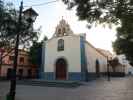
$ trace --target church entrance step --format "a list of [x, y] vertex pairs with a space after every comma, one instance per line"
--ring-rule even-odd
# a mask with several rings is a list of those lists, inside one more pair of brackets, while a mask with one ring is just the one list
[[71, 81], [52, 81], [38, 80], [17, 80], [17, 84], [20, 85], [26, 85], [39, 86], [53, 87], [57, 87], [68, 88], [75, 88], [81, 86], [79, 85], [83, 85], [79, 82]]

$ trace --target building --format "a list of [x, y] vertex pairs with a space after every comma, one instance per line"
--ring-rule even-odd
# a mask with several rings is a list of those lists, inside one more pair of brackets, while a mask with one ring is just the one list
[[82, 81], [86, 81], [97, 78], [98, 77], [106, 72], [107, 72], [107, 58], [103, 53], [98, 50], [86, 40], [86, 35], [84, 34], [80, 34], [78, 35], [74, 34], [69, 25], [64, 19], [62, 19], [57, 26], [55, 32], [52, 37], [52, 38], [44, 42], [42, 56], [42, 64], [40, 74], [41, 77], [39, 78], [46, 80], [63, 80]]
[[127, 75], [128, 74], [132, 74], [133, 76], [133, 68], [130, 64], [128, 60], [127, 60], [125, 55], [123, 54], [119, 55], [117, 55], [116, 58], [118, 58], [120, 64], [121, 65], [117, 66], [119, 70], [120, 71]]
[[114, 56], [110, 51], [99, 48], [97, 48], [98, 51], [102, 53], [107, 57], [108, 57], [108, 60], [112, 60]]
[[[36, 66], [31, 64], [29, 61], [29, 59], [28, 52], [23, 50], [19, 50], [18, 59], [17, 73], [17, 77], [22, 78], [34, 78], [36, 76], [37, 68]], [[2, 60], [2, 64], [0, 66], [0, 77], [5, 78], [10, 78], [12, 69], [13, 67], [14, 55], [14, 51], [9, 52], [8, 50], [4, 50], [4, 52], [1, 52], [1, 55], [6, 55]]]

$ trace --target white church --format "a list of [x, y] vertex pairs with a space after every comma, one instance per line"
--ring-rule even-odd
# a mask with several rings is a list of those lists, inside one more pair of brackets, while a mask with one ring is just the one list
[[107, 57], [93, 46], [86, 40], [86, 35], [84, 34], [74, 34], [69, 25], [64, 19], [62, 19], [57, 26], [55, 32], [52, 37], [52, 38], [44, 42], [43, 48], [42, 51], [42, 63], [40, 75], [41, 75], [41, 79], [48, 80], [53, 80], [80, 81], [86, 81], [97, 78], [98, 77], [106, 72], [107, 72]]

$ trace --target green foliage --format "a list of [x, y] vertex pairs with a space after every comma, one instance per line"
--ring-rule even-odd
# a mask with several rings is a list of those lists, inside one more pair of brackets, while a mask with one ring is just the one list
[[[33, 45], [30, 47], [29, 56], [30, 59], [29, 60], [32, 64], [39, 65], [39, 62], [41, 62], [37, 60], [41, 59], [39, 57], [41, 56], [39, 54], [41, 53], [41, 49], [42, 49], [43, 42], [33, 42]], [[45, 36], [43, 40], [43, 41], [47, 41], [49, 39]]]
[[[125, 54], [127, 59], [131, 62], [129, 63], [133, 63], [133, 52], [132, 54], [133, 48], [133, 32], [131, 26], [132, 28], [133, 22], [133, 21], [129, 21], [131, 22], [125, 20], [126, 22], [125, 21], [123, 26], [118, 28], [117, 31], [118, 32], [117, 35], [117, 39], [113, 42], [113, 46], [114, 50], [117, 54]], [[126, 23], [129, 25], [128, 27], [126, 24]]]
[[117, 39], [113, 42], [113, 46], [114, 50], [117, 54], [125, 54], [127, 59], [131, 62], [129, 63], [133, 63], [133, 52], [132, 54], [133, 48], [133, 9], [132, 7], [132, 11], [128, 10], [128, 8], [126, 8], [126, 10], [122, 17], [121, 18], [121, 27], [118, 27], [117, 30]]
[[33, 44], [30, 48], [29, 57], [29, 61], [33, 64], [38, 65], [39, 53], [38, 55], [39, 52], [38, 51], [41, 47], [42, 49], [42, 42], [33, 42]]
[[[114, 15], [118, 12], [115, 9], [117, 8], [120, 2], [117, 2], [117, 3], [113, 0], [62, 0], [64, 3], [68, 5], [68, 9], [71, 9], [75, 7], [77, 12], [76, 13], [76, 14], [79, 18], [79, 20], [85, 20], [90, 24], [88, 25], [92, 25], [93, 22], [98, 23], [96, 24], [105, 23], [111, 23], [118, 24], [118, 18], [115, 16]], [[118, 0], [116, 1], [121, 1], [119, 0]]]
[[89, 27], [90, 29], [93, 24], [92, 23], [98, 24], [109, 25], [109, 28], [113, 24], [117, 25], [122, 23], [123, 21], [123, 19], [127, 18], [131, 18], [133, 13], [133, 0], [61, 0], [68, 6], [68, 10], [69, 9], [75, 8], [76, 10], [76, 15], [78, 16], [79, 20], [86, 20], [88, 23], [88, 29]]
[[[9, 3], [8, 4], [4, 4], [4, 2], [0, 0], [0, 49], [1, 47], [8, 48], [14, 48], [16, 39], [15, 39], [17, 34], [19, 33], [17, 33], [18, 21], [19, 11], [13, 8], [13, 4]], [[28, 48], [33, 41], [37, 41], [38, 40], [39, 30], [37, 30], [35, 31], [32, 24], [28, 24], [22, 15], [22, 19], [20, 28], [19, 32], [20, 36], [20, 43], [21, 47]]]
[[117, 54], [125, 54], [128, 60], [132, 63], [133, 63], [133, 52], [132, 54], [133, 48], [133, 0], [62, 0], [67, 6], [68, 4], [68, 8], [71, 9], [75, 7], [77, 12], [76, 13], [76, 14], [79, 18], [79, 20], [84, 20], [88, 21], [89, 25], [88, 27], [90, 28], [90, 25], [92, 25], [92, 23], [103, 24], [107, 23], [108, 24], [117, 24], [121, 25], [117, 30], [117, 38], [115, 42], [113, 42], [113, 46], [114, 50]]

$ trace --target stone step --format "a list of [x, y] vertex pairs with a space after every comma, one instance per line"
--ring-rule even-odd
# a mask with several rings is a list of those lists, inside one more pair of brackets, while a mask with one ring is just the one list
[[20, 85], [27, 85], [38, 86], [42, 86], [53, 87], [57, 87], [70, 88], [78, 87], [82, 84], [80, 82], [70, 81], [51, 81], [37, 80], [17, 80], [17, 84]]

